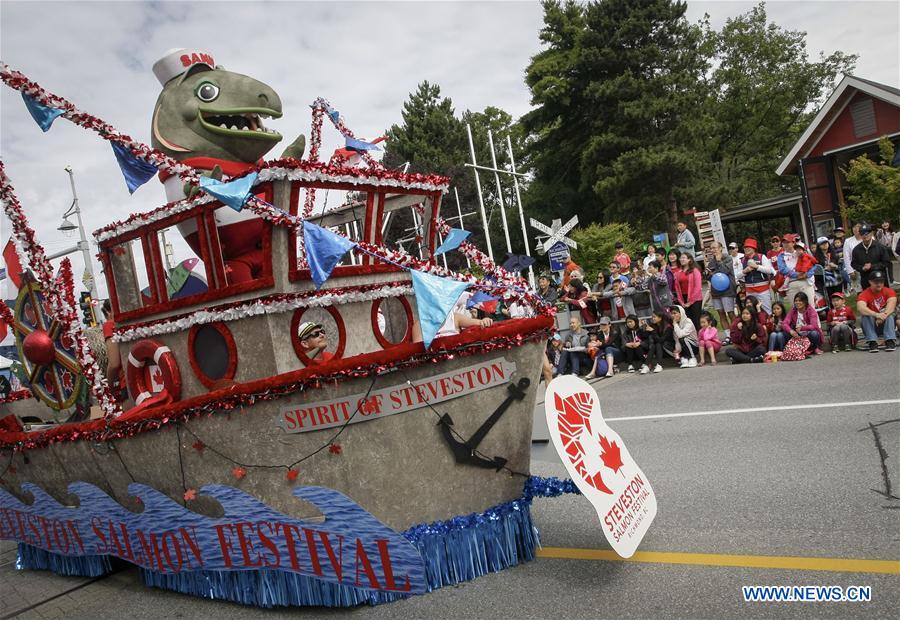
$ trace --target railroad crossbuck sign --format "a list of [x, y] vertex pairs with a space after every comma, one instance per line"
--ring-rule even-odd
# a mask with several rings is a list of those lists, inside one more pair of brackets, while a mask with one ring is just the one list
[[552, 441], [571, 478], [597, 511], [605, 535], [612, 548], [621, 556], [627, 558], [633, 555], [657, 513], [657, 501], [649, 481], [631, 456], [618, 434], [609, 427], [603, 419], [597, 393], [586, 381], [571, 375], [556, 377], [549, 385], [545, 397], [545, 412]]
[[530, 220], [531, 226], [544, 233], [549, 235], [548, 239], [544, 240], [542, 244], [543, 253], [548, 252], [553, 245], [560, 241], [572, 248], [577, 248], [577, 243], [573, 240], [565, 235], [575, 227], [578, 223], [578, 216], [576, 215], [569, 220], [565, 225], [562, 225], [560, 219], [554, 219], [549, 227], [532, 218]]

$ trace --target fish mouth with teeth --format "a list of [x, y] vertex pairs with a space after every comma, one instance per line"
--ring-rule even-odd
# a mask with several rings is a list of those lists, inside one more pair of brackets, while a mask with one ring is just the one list
[[283, 138], [281, 134], [264, 126], [263, 119], [280, 118], [283, 114], [268, 108], [244, 108], [223, 110], [206, 108], [198, 110], [198, 119], [202, 127], [212, 133], [220, 135], [278, 142]]

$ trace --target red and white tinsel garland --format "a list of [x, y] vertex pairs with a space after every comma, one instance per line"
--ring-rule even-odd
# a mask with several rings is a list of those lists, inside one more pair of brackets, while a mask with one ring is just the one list
[[[315, 182], [329, 181], [388, 188], [407, 189], [417, 189], [432, 192], [437, 191], [446, 192], [449, 185], [449, 179], [438, 175], [408, 174], [393, 170], [381, 170], [363, 169], [287, 159], [265, 162], [255, 169], [259, 174], [259, 182], [281, 180]], [[98, 242], [136, 230], [143, 226], [212, 201], [210, 196], [204, 194], [193, 200], [184, 199], [172, 202], [147, 212], [132, 214], [124, 220], [113, 222], [95, 231], [94, 236]], [[301, 221], [278, 209], [274, 210], [263, 202], [252, 198], [246, 206], [268, 220], [278, 225], [296, 225]]]
[[[326, 115], [338, 131], [346, 138], [355, 139], [355, 135], [345, 123], [343, 118], [334, 109], [330, 102], [324, 98], [318, 96], [311, 106], [312, 110], [312, 117], [309, 154], [308, 161], [318, 164], [321, 144], [321, 132], [324, 118]], [[316, 189], [311, 187], [307, 188], [302, 215], [303, 219], [310, 217], [314, 208]], [[373, 170], [382, 168], [381, 164], [364, 151], [359, 155]], [[329, 164], [341, 166], [346, 163], [341, 157], [330, 159]]]
[[238, 320], [256, 316], [278, 314], [308, 307], [327, 307], [335, 305], [344, 305], [412, 294], [413, 290], [408, 281], [391, 282], [342, 288], [328, 289], [298, 293], [275, 294], [248, 301], [234, 302], [173, 317], [131, 325], [115, 329], [113, 340], [119, 342], [126, 342], [186, 330], [195, 325]]
[[[92, 392], [106, 415], [119, 415], [121, 410], [110, 392], [105, 376], [98, 368], [86, 340], [81, 331], [74, 300], [74, 288], [70, 262], [67, 257], [62, 261], [58, 276], [54, 277], [52, 266], [42, 246], [36, 241], [34, 231], [29, 225], [27, 217], [15, 194], [14, 189], [0, 160], [0, 199], [3, 203], [4, 209], [12, 224], [14, 235], [21, 245], [28, 258], [27, 262], [36, 276], [49, 303], [55, 318], [62, 324], [65, 331], [76, 344], [76, 356], [85, 377], [91, 385]], [[13, 317], [4, 303], [3, 317], [10, 325], [14, 324]]]
[[104, 372], [100, 369], [85, 337], [81, 329], [75, 304], [74, 287], [70, 259], [63, 258], [54, 287], [55, 294], [48, 294], [56, 318], [63, 326], [65, 332], [75, 343], [76, 356], [84, 376], [91, 387], [91, 391], [106, 417], [115, 417], [123, 413], [111, 390]]
[[29, 265], [39, 283], [46, 289], [50, 287], [54, 277], [52, 265], [47, 257], [43, 247], [36, 241], [35, 232], [30, 226], [26, 215], [16, 196], [10, 180], [7, 176], [1, 159], [0, 162], [0, 200], [3, 204], [4, 211], [12, 223], [13, 235], [17, 242], [17, 252], [20, 248], [27, 260], [21, 261], [24, 265]]

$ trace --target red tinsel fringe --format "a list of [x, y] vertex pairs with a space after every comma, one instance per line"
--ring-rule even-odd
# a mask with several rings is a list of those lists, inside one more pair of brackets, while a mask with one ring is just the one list
[[22, 389], [10, 393], [5, 399], [0, 399], [0, 404], [6, 404], [30, 398], [33, 396], [30, 390], [26, 389]]

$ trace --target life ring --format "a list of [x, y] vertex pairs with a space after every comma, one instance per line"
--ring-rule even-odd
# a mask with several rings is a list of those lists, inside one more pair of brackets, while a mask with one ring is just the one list
[[[169, 348], [148, 338], [137, 342], [129, 352], [126, 373], [126, 379], [129, 392], [136, 405], [140, 405], [153, 396], [153, 404], [171, 403], [180, 400], [182, 386], [179, 368], [174, 356]], [[156, 364], [161, 371], [164, 388], [162, 392], [155, 397], [150, 388], [151, 384], [147, 367], [148, 363]]]

